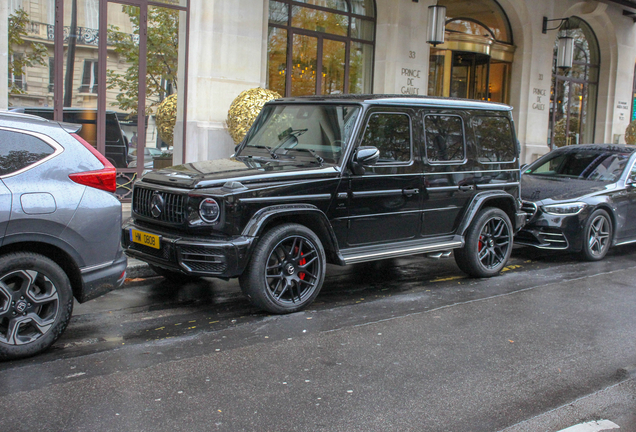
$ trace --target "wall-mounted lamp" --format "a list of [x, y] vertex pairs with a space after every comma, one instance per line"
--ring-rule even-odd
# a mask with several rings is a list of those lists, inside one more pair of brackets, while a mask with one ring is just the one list
[[[546, 34], [548, 30], [566, 30], [566, 36], [558, 37], [557, 56], [557, 67], [561, 69], [567, 69], [571, 68], [573, 64], [574, 44], [574, 39], [567, 34], [567, 30], [569, 29], [569, 18], [555, 19], [551, 20], [544, 16], [543, 21], [542, 33]], [[547, 28], [549, 21], [560, 21], [559, 26], [552, 28]]]
[[436, 45], [444, 43], [446, 16], [446, 6], [433, 5], [428, 8], [427, 38], [427, 42], [435, 47]]

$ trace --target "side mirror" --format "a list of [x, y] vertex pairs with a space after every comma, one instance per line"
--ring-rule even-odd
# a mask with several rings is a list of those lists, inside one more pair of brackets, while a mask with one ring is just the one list
[[636, 174], [631, 174], [626, 181], [626, 187], [630, 189], [635, 189], [636, 187]]
[[380, 151], [376, 147], [368, 146], [359, 147], [353, 157], [352, 164], [352, 168], [353, 172], [357, 175], [363, 175], [365, 171], [364, 167], [369, 166], [375, 165], [379, 159], [380, 155]]

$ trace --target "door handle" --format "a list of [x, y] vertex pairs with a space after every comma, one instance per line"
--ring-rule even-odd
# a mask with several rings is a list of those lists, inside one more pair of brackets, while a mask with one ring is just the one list
[[402, 191], [403, 195], [411, 196], [409, 195], [415, 195], [419, 194], [419, 189], [415, 188], [413, 189], [403, 189]]
[[471, 191], [475, 189], [475, 186], [473, 185], [460, 185], [459, 188], [460, 191]]

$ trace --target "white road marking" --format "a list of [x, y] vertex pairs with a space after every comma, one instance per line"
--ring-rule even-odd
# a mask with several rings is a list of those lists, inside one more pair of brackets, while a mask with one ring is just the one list
[[594, 421], [590, 422], [569, 427], [558, 432], [595, 432], [613, 429], [620, 429], [620, 427], [614, 423], [608, 420], [603, 420], [599, 421]]

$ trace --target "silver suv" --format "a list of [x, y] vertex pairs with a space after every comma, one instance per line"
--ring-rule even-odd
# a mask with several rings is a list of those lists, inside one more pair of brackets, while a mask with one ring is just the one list
[[14, 359], [36, 354], [52, 345], [64, 331], [71, 317], [74, 297], [81, 303], [99, 296], [124, 284], [127, 260], [120, 245], [121, 205], [114, 195], [116, 184], [116, 169], [77, 133], [82, 126], [48, 121], [35, 116], [0, 112], [0, 359]]

